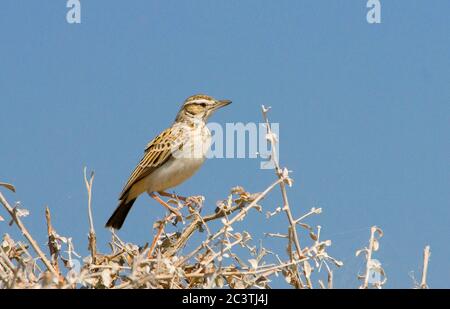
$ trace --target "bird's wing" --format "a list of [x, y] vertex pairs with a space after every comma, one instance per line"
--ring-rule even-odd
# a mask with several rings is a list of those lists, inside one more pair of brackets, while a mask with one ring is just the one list
[[120, 200], [124, 199], [132, 186], [153, 172], [154, 170], [162, 165], [172, 157], [172, 151], [182, 145], [182, 130], [176, 129], [170, 127], [164, 131], [151, 141], [147, 146], [143, 157], [130, 176], [120, 196]]

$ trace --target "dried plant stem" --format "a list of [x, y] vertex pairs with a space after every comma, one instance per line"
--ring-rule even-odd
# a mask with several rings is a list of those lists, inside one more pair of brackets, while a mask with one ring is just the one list
[[47, 225], [48, 243], [49, 250], [50, 252], [51, 262], [55, 270], [60, 274], [60, 272], [58, 262], [58, 249], [56, 245], [56, 239], [55, 235], [54, 230], [51, 223], [51, 217], [50, 210], [47, 206], [45, 212], [45, 213]]
[[333, 271], [329, 270], [328, 273], [328, 278], [327, 276], [328, 280], [328, 289], [333, 289]]
[[166, 225], [175, 215], [176, 214], [171, 213], [165, 217], [163, 221], [159, 222], [158, 230], [156, 235], [153, 240], [147, 255], [147, 258], [151, 258], [154, 250], [160, 237], [164, 231], [164, 229]]
[[8, 283], [8, 275], [2, 268], [0, 263], [0, 279], [6, 286]]
[[426, 246], [424, 250], [423, 265], [422, 275], [420, 287], [422, 289], [427, 289], [428, 287], [427, 282], [426, 284], [427, 279], [427, 275], [428, 269], [429, 259], [431, 254], [430, 250], [430, 246]]
[[377, 229], [374, 225], [372, 228], [371, 226], [371, 232], [368, 249], [366, 253], [367, 258], [366, 263], [366, 268], [363, 286], [362, 287], [363, 289], [367, 289], [369, 284], [369, 279], [371, 268], [372, 254], [374, 250], [375, 236]]
[[89, 250], [91, 253], [91, 257], [93, 262], [95, 263], [97, 253], [96, 252], [96, 235], [94, 227], [92, 211], [92, 207], [91, 203], [92, 199], [92, 188], [95, 174], [92, 171], [89, 180], [87, 177], [87, 169], [85, 166], [84, 171], [84, 180], [86, 188], [88, 195], [88, 209], [89, 227], [90, 225], [89, 232], [88, 240], [89, 242]]
[[164, 225], [162, 222], [158, 228], [158, 231], [156, 235], [153, 240], [149, 250], [148, 253], [147, 257], [150, 258], [152, 257], [153, 253], [154, 250], [158, 241], [158, 240], [162, 234], [164, 230]]
[[6, 267], [10, 270], [11, 270], [13, 273], [16, 267], [11, 261], [7, 255], [4, 251], [2, 247], [0, 245], [0, 257], [2, 257], [3, 263], [4, 261]]
[[218, 233], [216, 233], [217, 236], [215, 238], [225, 231], [228, 226], [230, 226], [235, 223], [235, 222], [243, 219], [250, 209], [258, 205], [259, 202], [271, 191], [279, 184], [283, 181], [282, 179], [278, 179], [267, 188], [254, 199], [250, 204], [243, 208], [242, 209], [238, 214], [229, 221], [227, 223]]
[[[284, 204], [283, 210], [284, 210], [287, 216], [289, 223], [292, 228], [293, 239], [295, 244], [296, 249], [299, 257], [301, 257], [301, 252], [302, 252], [299, 240], [296, 229], [296, 224], [294, 219], [293, 218], [291, 210], [289, 204], [286, 189], [285, 184], [283, 181], [281, 184], [280, 182], [280, 186], [282, 193]], [[279, 172], [276, 173], [279, 174]]]
[[[10, 270], [5, 264], [3, 261], [3, 256], [0, 260], [0, 275], [2, 279], [2, 280], [6, 285], [8, 282], [7, 278], [8, 280]], [[1, 256], [1, 251], [0, 253], [0, 258]]]
[[[258, 195], [258, 197], [249, 204], [245, 208], [235, 207], [228, 211], [222, 212], [224, 211], [202, 218], [206, 222], [216, 219], [221, 218], [230, 213], [239, 209], [241, 209], [241, 211], [223, 227], [216, 233], [208, 238], [208, 240], [204, 242], [195, 249], [178, 263], [177, 262], [177, 266], [180, 266], [202, 249], [206, 247], [207, 244], [221, 235], [226, 231], [227, 227], [231, 225], [238, 220], [241, 220], [247, 213], [250, 209], [256, 206], [259, 201], [260, 201], [283, 180], [278, 179], [264, 191]], [[184, 246], [184, 245], [195, 230], [199, 228], [199, 224], [201, 224], [200, 219], [196, 218], [186, 229], [182, 234], [176, 244], [165, 253], [164, 256], [170, 256], [177, 252], [177, 250]]]
[[[249, 275], [263, 275], [267, 276], [273, 273], [278, 272], [285, 268], [301, 263], [307, 260], [309, 258], [303, 258], [293, 262], [284, 263], [268, 267], [264, 267], [256, 270], [232, 271], [224, 271], [219, 275], [226, 276], [236, 276], [241, 277]], [[171, 280], [178, 275], [172, 274], [169, 275], [163, 274], [161, 275], [150, 275], [143, 278], [141, 284], [149, 280]], [[210, 275], [210, 273], [194, 272], [183, 275], [183, 277], [188, 279], [191, 278], [203, 278], [206, 276]], [[133, 284], [131, 281], [122, 284], [115, 288], [122, 289]]]
[[[283, 207], [282, 209], [286, 214], [292, 233], [292, 237], [289, 239], [294, 242], [298, 257], [298, 258], [302, 258], [302, 252], [300, 243], [296, 227], [296, 221], [293, 216], [290, 207], [286, 189], [286, 185], [284, 173], [279, 164], [278, 155], [275, 146], [277, 142], [272, 131], [270, 123], [268, 119], [267, 113], [269, 109], [267, 109], [262, 105], [262, 112], [263, 116], [266, 126], [267, 133], [267, 137], [271, 144], [271, 159], [275, 166], [276, 174], [279, 179], [283, 180], [279, 185], [281, 190], [283, 202]], [[307, 279], [308, 287], [312, 288], [311, 282]], [[298, 271], [296, 268], [296, 277], [299, 278]], [[295, 259], [291, 254], [291, 262]]]
[[15, 211], [9, 204], [2, 194], [0, 192], [0, 202], [5, 208], [8, 212], [24, 236], [28, 241], [40, 258], [44, 264], [47, 268], [54, 276], [59, 277], [59, 275], [51, 263], [46, 257], [45, 255], [31, 235], [19, 217], [17, 216]]

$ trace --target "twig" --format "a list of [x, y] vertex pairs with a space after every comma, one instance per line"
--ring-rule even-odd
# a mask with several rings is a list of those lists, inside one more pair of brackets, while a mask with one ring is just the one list
[[[371, 231], [369, 243], [369, 247], [357, 251], [356, 256], [358, 256], [361, 252], [365, 252], [366, 256], [366, 267], [365, 274], [363, 278], [364, 279], [361, 289], [369, 289], [369, 280], [371, 272], [375, 270], [383, 274], [385, 274], [380, 265], [375, 265], [373, 259], [372, 261], [372, 256], [373, 252], [378, 251], [379, 243], [375, 235], [377, 232], [379, 235], [379, 237], [382, 237], [383, 233], [381, 229], [376, 226], [372, 226]], [[384, 282], [378, 282], [374, 284], [380, 288]], [[379, 269], [375, 269], [376, 266]]]
[[[275, 138], [270, 125], [267, 114], [270, 108], [262, 107], [262, 111], [263, 117], [265, 121], [267, 133], [267, 138], [271, 144], [271, 159], [275, 166], [275, 170], [276, 174], [279, 179], [283, 180], [279, 185], [282, 193], [283, 205], [282, 210], [285, 212], [292, 230], [292, 238], [297, 252], [298, 258], [301, 258], [302, 252], [298, 235], [296, 227], [296, 221], [293, 216], [290, 207], [286, 189], [286, 182], [290, 185], [291, 181], [286, 174], [280, 167], [277, 153], [275, 148], [276, 142]], [[298, 278], [298, 272], [296, 268], [296, 275]], [[291, 263], [293, 260], [293, 256], [291, 256]], [[311, 289], [311, 284], [308, 284]]]
[[332, 270], [328, 270], [328, 277], [327, 275], [328, 281], [327, 279], [328, 283], [328, 289], [333, 289], [333, 272]]
[[363, 286], [364, 290], [368, 288], [368, 282], [370, 274], [371, 268], [371, 262], [373, 249], [375, 236], [374, 235], [376, 230], [373, 226], [371, 229], [371, 234], [369, 242], [369, 248], [367, 252], [366, 271]]
[[19, 217], [17, 216], [15, 211], [9, 204], [2, 194], [0, 192], [0, 203], [4, 206], [24, 236], [28, 241], [35, 251], [39, 256], [49, 271], [56, 277], [60, 276], [59, 275], [45, 255], [31, 235], [26, 228]]
[[313, 207], [309, 212], [297, 219], [295, 221], [296, 224], [301, 224], [302, 221], [308, 217], [314, 214], [320, 214], [322, 212], [322, 208], [317, 208]]
[[48, 243], [48, 245], [50, 253], [51, 262], [55, 270], [60, 274], [60, 272], [58, 262], [58, 251], [59, 251], [56, 243], [56, 239], [55, 235], [54, 230], [51, 223], [51, 217], [50, 210], [47, 206], [45, 212], [45, 213], [47, 225]]
[[147, 258], [151, 258], [154, 250], [158, 241], [164, 230], [165, 226], [175, 215], [174, 213], [170, 213], [160, 222], [158, 222], [158, 230], [156, 235], [153, 240], [147, 255]]
[[95, 264], [96, 256], [96, 237], [93, 220], [92, 211], [91, 201], [92, 199], [92, 189], [94, 177], [95, 175], [93, 171], [91, 172], [89, 180], [88, 181], [87, 174], [87, 169], [88, 168], [84, 167], [84, 180], [88, 195], [88, 210], [89, 224], [90, 226], [88, 239], [89, 243], [89, 249], [91, 253], [92, 260]]
[[300, 244], [295, 226], [296, 222], [293, 218], [289, 204], [285, 184], [286, 178], [279, 164], [278, 157], [276, 152], [275, 147], [276, 142], [267, 116], [268, 109], [263, 106], [262, 107], [263, 116], [266, 124], [267, 136], [272, 145], [271, 150], [271, 158], [274, 163], [277, 176], [283, 181], [278, 184], [280, 184], [280, 188], [282, 192], [282, 196], [284, 205], [283, 210], [285, 211], [292, 229], [294, 241], [296, 248], [297, 253], [300, 258], [302, 252]]
[[431, 254], [430, 250], [430, 246], [426, 246], [424, 250], [423, 266], [421, 283], [420, 286], [421, 289], [428, 289], [428, 286], [426, 282], [427, 280], [427, 276], [429, 260]]

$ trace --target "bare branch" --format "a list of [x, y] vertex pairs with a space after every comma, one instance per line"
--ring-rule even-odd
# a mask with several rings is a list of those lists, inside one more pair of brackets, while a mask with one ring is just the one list
[[58, 277], [59, 275], [45, 255], [22, 222], [19, 216], [17, 216], [16, 211], [12, 208], [4, 197], [0, 191], [0, 202], [8, 212], [13, 220], [16, 224], [24, 236], [28, 241], [40, 258], [47, 268], [54, 276]]
[[59, 251], [57, 246], [55, 233], [52, 226], [51, 221], [51, 217], [50, 210], [47, 206], [45, 212], [45, 213], [47, 225], [48, 243], [52, 265], [56, 271], [60, 274], [60, 272], [58, 262], [58, 257]]
[[87, 169], [88, 168], [84, 167], [84, 180], [86, 188], [88, 195], [88, 210], [89, 226], [90, 226], [88, 239], [89, 241], [89, 248], [93, 262], [95, 263], [96, 255], [97, 255], [96, 250], [96, 235], [94, 227], [91, 201], [92, 203], [92, 189], [94, 178], [95, 175], [93, 171], [91, 172], [89, 180], [87, 177]]
[[423, 262], [422, 277], [420, 287], [422, 289], [426, 289], [428, 288], [427, 281], [428, 265], [430, 256], [431, 256], [430, 246], [426, 246], [424, 250]]

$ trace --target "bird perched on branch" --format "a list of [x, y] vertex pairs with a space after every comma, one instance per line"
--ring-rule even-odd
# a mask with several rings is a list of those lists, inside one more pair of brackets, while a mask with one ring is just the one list
[[156, 193], [167, 196], [166, 190], [182, 183], [193, 175], [205, 161], [205, 156], [211, 144], [211, 135], [206, 123], [209, 117], [218, 109], [230, 104], [231, 100], [218, 100], [206, 95], [199, 94], [187, 98], [180, 109], [172, 126], [165, 130], [150, 142], [147, 146], [143, 157], [130, 176], [119, 198], [119, 204], [105, 226], [120, 229], [133, 204], [140, 195], [146, 192], [162, 205], [180, 217], [179, 211], [166, 203]]

